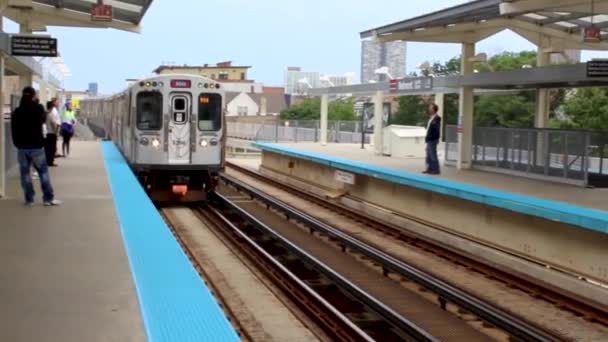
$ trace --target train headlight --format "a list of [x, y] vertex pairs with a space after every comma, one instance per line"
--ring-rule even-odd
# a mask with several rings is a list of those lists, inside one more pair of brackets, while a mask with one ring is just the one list
[[210, 142], [211, 146], [216, 146], [218, 144], [218, 140], [214, 138], [210, 140]]
[[156, 148], [158, 148], [160, 146], [160, 142], [159, 140], [155, 138], [155, 139], [152, 140], [152, 145]]
[[144, 146], [148, 146], [149, 144], [149, 139], [145, 137], [142, 137], [140, 140], [140, 144]]
[[202, 139], [200, 142], [200, 146], [204, 148], [205, 147], [207, 147], [209, 143], [206, 139]]

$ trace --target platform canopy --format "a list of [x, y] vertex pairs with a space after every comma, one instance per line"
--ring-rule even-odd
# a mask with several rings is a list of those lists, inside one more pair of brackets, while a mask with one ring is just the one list
[[[428, 14], [365, 31], [360, 34], [362, 39], [374, 37], [382, 41], [394, 41], [398, 40], [425, 42], [465, 43], [475, 43], [506, 29], [513, 31], [539, 47], [549, 50], [557, 51], [567, 49], [608, 50], [608, 1], [602, 0], [477, 0]], [[592, 27], [600, 29], [601, 42], [583, 42], [583, 29]]]
[[153, 0], [104, 0], [102, 4], [112, 6], [112, 19], [108, 21], [93, 21], [91, 17], [92, 4], [98, 4], [98, 0], [0, 0], [0, 13], [18, 23], [25, 26], [32, 31], [46, 31], [46, 26], [62, 26], [104, 28], [111, 28], [134, 32], [140, 32], [140, 23], [142, 19]]

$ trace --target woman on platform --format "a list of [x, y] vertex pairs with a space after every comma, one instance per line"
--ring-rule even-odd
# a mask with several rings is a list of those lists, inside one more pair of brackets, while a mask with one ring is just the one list
[[74, 134], [74, 127], [76, 123], [75, 114], [73, 110], [70, 102], [68, 102], [65, 109], [63, 113], [61, 128], [61, 134], [63, 139], [62, 148], [63, 156], [66, 157], [69, 155], [70, 149], [70, 141]]

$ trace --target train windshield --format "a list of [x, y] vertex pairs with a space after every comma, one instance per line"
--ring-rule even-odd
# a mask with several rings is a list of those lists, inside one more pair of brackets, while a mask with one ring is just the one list
[[137, 128], [140, 130], [160, 130], [162, 127], [162, 97], [161, 93], [155, 92], [140, 92], [137, 96]]
[[207, 93], [203, 93], [199, 95], [198, 112], [198, 126], [199, 130], [206, 131], [218, 131], [221, 127], [221, 119], [222, 111], [221, 96], [218, 94]]

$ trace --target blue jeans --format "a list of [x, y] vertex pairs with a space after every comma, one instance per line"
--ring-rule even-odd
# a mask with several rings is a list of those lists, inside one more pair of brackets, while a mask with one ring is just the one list
[[437, 149], [438, 141], [429, 141], [431, 142], [427, 142], [426, 151], [426, 155], [427, 171], [432, 172], [439, 172], [440, 168], [437, 153]]
[[40, 177], [41, 186], [43, 193], [43, 202], [53, 201], [54, 197], [53, 189], [51, 185], [49, 173], [45, 155], [44, 148], [38, 149], [18, 149], [18, 157], [21, 179], [21, 183], [24, 193], [26, 203], [33, 203], [35, 194], [31, 174], [31, 169], [32, 165], [38, 173]]

